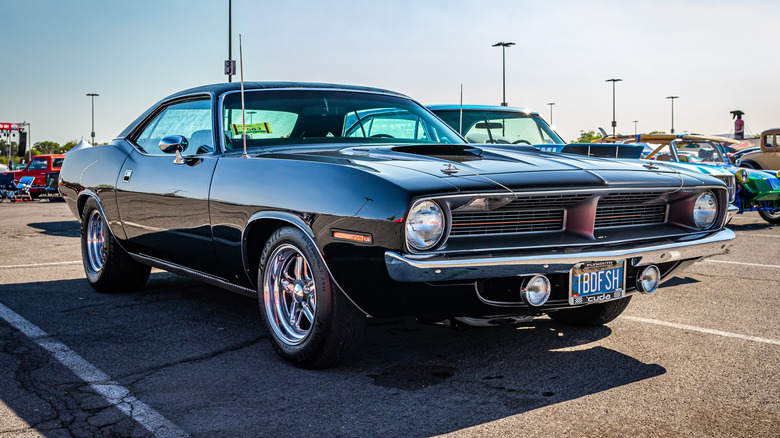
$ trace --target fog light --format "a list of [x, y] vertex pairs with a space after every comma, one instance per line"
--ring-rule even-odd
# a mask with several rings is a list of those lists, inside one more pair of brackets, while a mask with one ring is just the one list
[[651, 265], [646, 267], [637, 278], [637, 290], [643, 293], [649, 294], [655, 292], [660, 285], [661, 275], [660, 270], [655, 265]]
[[521, 297], [524, 303], [527, 305], [535, 307], [543, 305], [549, 299], [551, 287], [550, 282], [544, 275], [536, 275], [526, 282], [521, 291]]

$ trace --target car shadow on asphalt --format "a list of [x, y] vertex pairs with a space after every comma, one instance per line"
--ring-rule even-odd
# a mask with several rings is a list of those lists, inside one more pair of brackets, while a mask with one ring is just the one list
[[734, 224], [730, 224], [726, 226], [733, 231], [744, 231], [767, 230], [774, 229], [778, 227], [777, 225], [765, 222], [761, 223], [756, 223]]
[[76, 220], [71, 221], [43, 222], [27, 224], [29, 227], [40, 230], [41, 234], [64, 237], [80, 237], [80, 223]]
[[[667, 372], [662, 365], [645, 363], [608, 346], [613, 335], [611, 327], [585, 328], [562, 325], [544, 317], [521, 325], [453, 330], [437, 324], [420, 324], [412, 318], [368, 320], [363, 340], [356, 354], [339, 367], [323, 370], [303, 370], [287, 364], [276, 355], [261, 324], [256, 299], [237, 295], [168, 273], [154, 272], [144, 290], [119, 294], [98, 294], [82, 279], [4, 285], [0, 301], [58, 339], [180, 427], [193, 435], [258, 436], [322, 433], [352, 436], [414, 436], [444, 434], [660, 376]], [[11, 373], [38, 402], [32, 404], [26, 397], [0, 397], [3, 402], [30, 424], [43, 424], [44, 418], [30, 407], [44, 402], [52, 425], [73, 418], [88, 431], [100, 411], [91, 408], [97, 396], [71, 373], [42, 351], [38, 351], [36, 364], [19, 366]], [[126, 421], [100, 429], [124, 435], [129, 431]], [[15, 338], [30, 350], [40, 350], [17, 334]], [[307, 421], [298, 421], [303, 407]], [[28, 359], [12, 353], [22, 363]], [[43, 368], [54, 368], [52, 372], [39, 372]]]
[[663, 282], [663, 287], [668, 287], [684, 285], [691, 284], [700, 283], [701, 281], [695, 278], [689, 277], [685, 277], [675, 276]]

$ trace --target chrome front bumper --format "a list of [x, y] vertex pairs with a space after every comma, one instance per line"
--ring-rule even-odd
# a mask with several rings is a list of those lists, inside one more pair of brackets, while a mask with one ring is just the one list
[[739, 210], [739, 209], [736, 205], [730, 204], [729, 205], [727, 211], [726, 219], [725, 224], [728, 224], [733, 219], [734, 215], [738, 214]]
[[728, 228], [706, 236], [672, 243], [620, 250], [591, 251], [572, 254], [545, 254], [529, 256], [503, 257], [454, 257], [436, 256], [419, 259], [411, 255], [402, 255], [392, 251], [385, 252], [385, 261], [388, 272], [392, 279], [399, 282], [428, 282], [509, 277], [534, 274], [568, 273], [577, 263], [631, 259], [632, 266], [639, 266], [677, 261], [694, 260], [726, 252], [735, 234]]

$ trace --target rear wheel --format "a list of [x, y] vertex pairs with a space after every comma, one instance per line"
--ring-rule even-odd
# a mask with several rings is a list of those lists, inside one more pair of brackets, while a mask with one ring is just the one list
[[631, 296], [620, 299], [598, 304], [594, 304], [574, 309], [563, 310], [549, 313], [549, 315], [553, 320], [564, 323], [573, 325], [594, 327], [603, 325], [616, 319], [626, 308], [630, 302]]
[[774, 212], [774, 213], [769, 211], [759, 210], [758, 212], [761, 217], [766, 221], [769, 223], [774, 224], [780, 224], [780, 211]]
[[335, 365], [349, 355], [358, 345], [364, 328], [365, 316], [334, 284], [315, 246], [300, 229], [290, 227], [281, 227], [272, 234], [262, 251], [258, 276], [259, 298], [262, 317], [275, 350], [287, 361], [304, 368], [323, 368]]
[[130, 257], [118, 244], [109, 229], [106, 221], [96, 201], [90, 197], [87, 201], [82, 214], [81, 241], [83, 264], [88, 281], [95, 290], [102, 292], [116, 292], [140, 289], [145, 285], [150, 273], [150, 267], [137, 262]]

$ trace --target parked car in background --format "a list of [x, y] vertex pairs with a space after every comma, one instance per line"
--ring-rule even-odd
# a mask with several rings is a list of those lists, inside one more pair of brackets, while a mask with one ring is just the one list
[[537, 149], [552, 151], [539, 146], [546, 145], [565, 145], [565, 143], [551, 127], [536, 112], [523, 109], [499, 106], [473, 105], [434, 105], [427, 108], [461, 134], [469, 143], [493, 144], [535, 145]]
[[747, 147], [749, 148], [742, 149], [735, 152], [731, 154], [730, 155], [729, 157], [732, 163], [734, 163], [738, 168], [739, 166], [739, 161], [743, 155], [756, 151], [761, 151], [760, 147]]
[[722, 145], [725, 139], [718, 137], [711, 137], [695, 135], [641, 134], [636, 136], [608, 137], [596, 141], [634, 143], [639, 142], [648, 145], [651, 151], [645, 155], [645, 159], [667, 162], [691, 163], [726, 170], [735, 175], [737, 183], [737, 188], [733, 202], [738, 209], [738, 214], [747, 211], [757, 211], [762, 218], [770, 223], [780, 223], [780, 180], [775, 172], [741, 168], [732, 164], [727, 157]]
[[9, 169], [7, 165], [0, 163], [0, 173], [9, 171]]
[[737, 166], [744, 167], [755, 169], [764, 169], [777, 171], [780, 167], [780, 127], [762, 132], [761, 137], [760, 150], [746, 153], [740, 157]]
[[29, 194], [34, 197], [47, 193], [47, 174], [59, 171], [66, 155], [54, 154], [52, 155], [40, 155], [34, 156], [31, 160], [23, 169], [19, 170], [9, 171], [13, 176], [14, 181], [19, 182], [22, 177], [29, 176], [34, 177], [34, 182]]
[[[411, 315], [433, 321], [456, 317], [469, 323], [497, 323], [547, 314], [560, 322], [599, 326], [619, 316], [635, 293], [652, 293], [677, 270], [703, 257], [725, 252], [735, 234], [724, 227], [729, 194], [723, 182], [706, 176], [647, 167], [632, 161], [620, 162], [544, 153], [529, 147], [470, 144], [418, 103], [401, 94], [373, 88], [303, 83], [245, 83], [243, 95], [238, 83], [224, 83], [185, 90], [156, 103], [109, 144], [69, 152], [60, 172], [60, 189], [74, 215], [81, 220], [83, 262], [87, 280], [96, 290], [108, 292], [143, 287], [152, 266], [184, 274], [238, 293], [256, 296], [271, 343], [283, 358], [302, 367], [316, 368], [336, 364], [358, 344], [366, 315], [377, 317]], [[549, 131], [536, 134], [552, 139]]]

